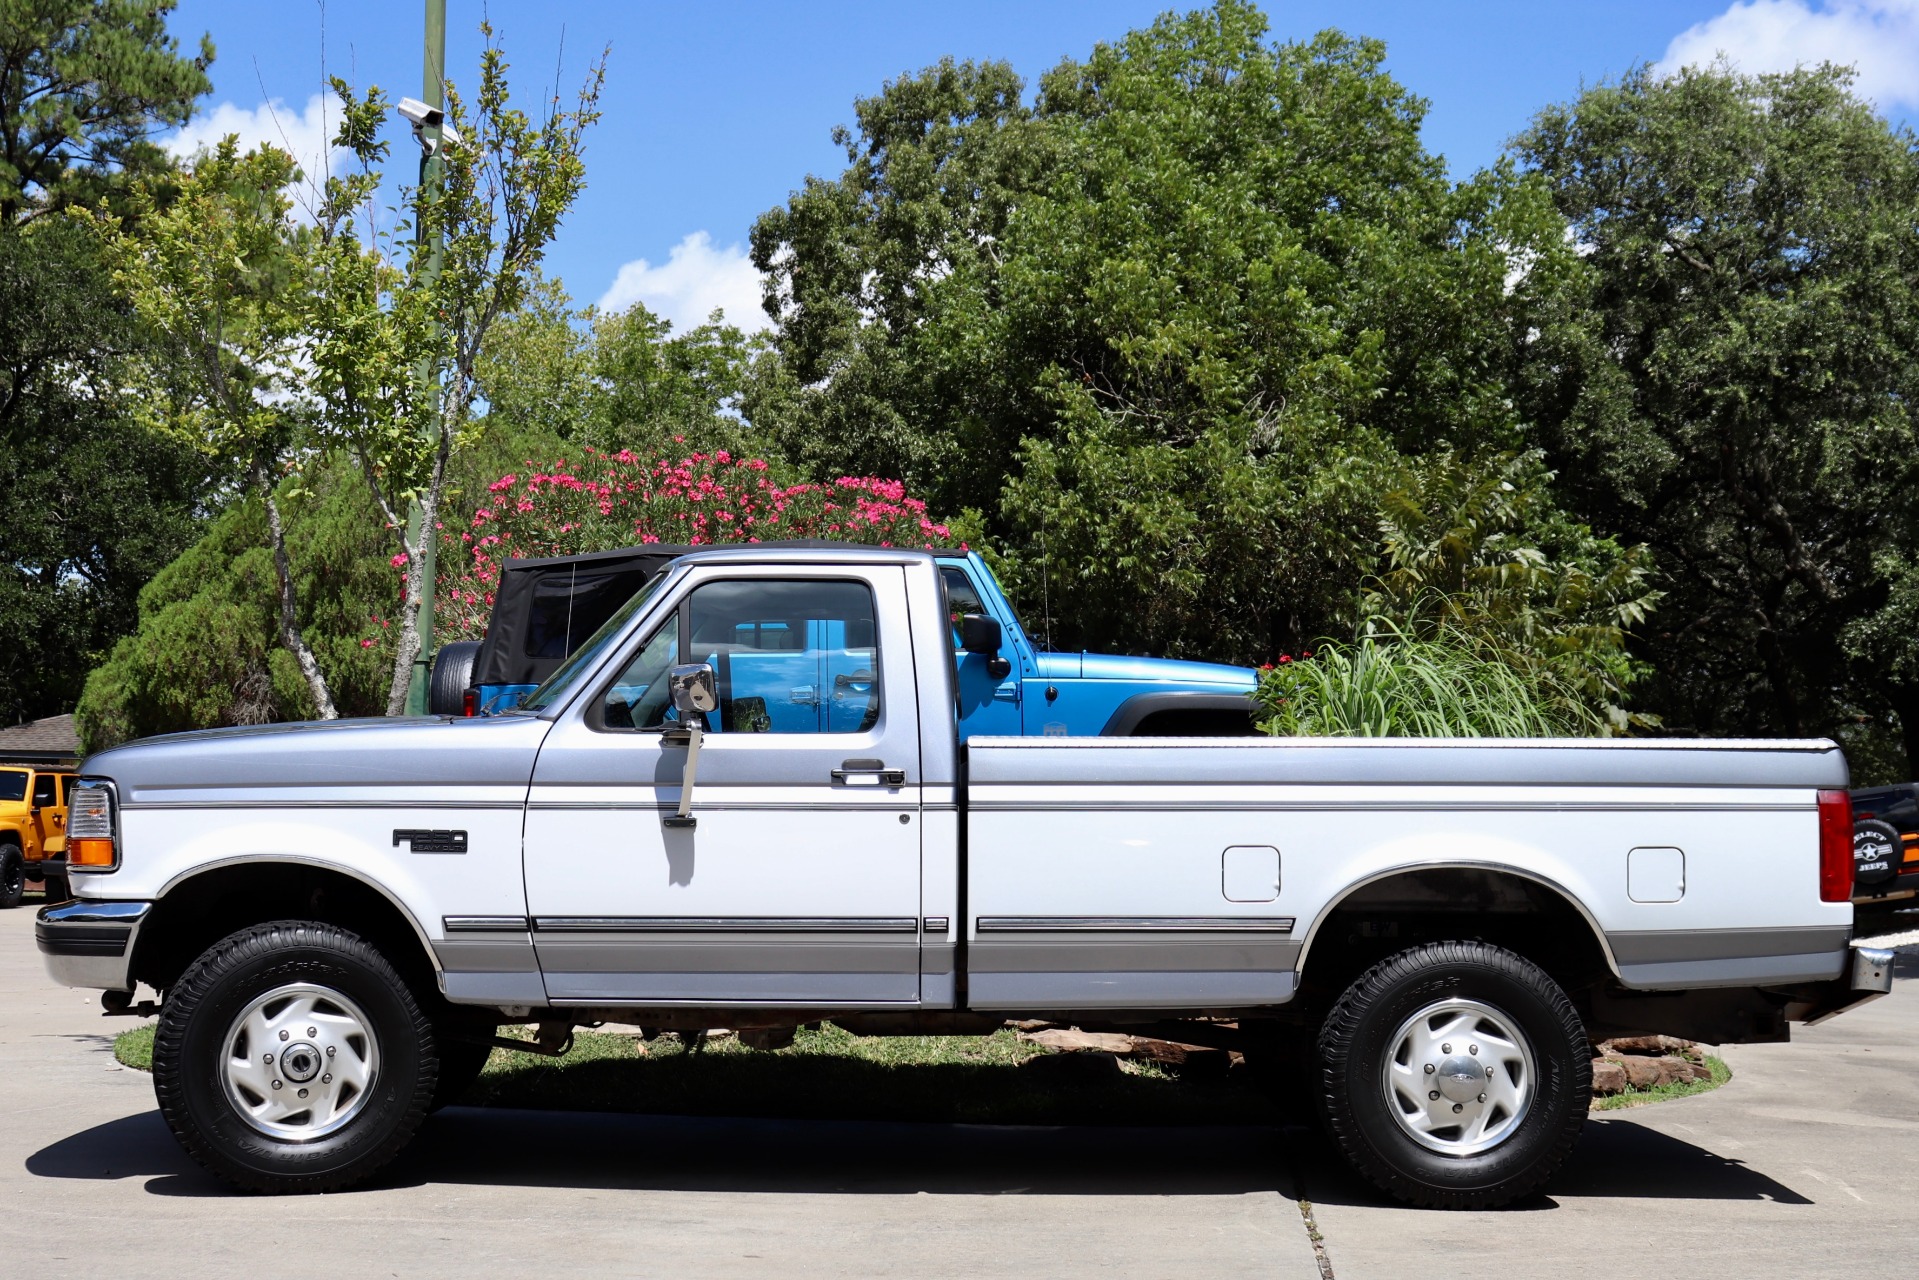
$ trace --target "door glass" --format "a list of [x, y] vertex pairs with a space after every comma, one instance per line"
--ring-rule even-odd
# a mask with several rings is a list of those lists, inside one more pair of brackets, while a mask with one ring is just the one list
[[32, 802], [35, 806], [46, 807], [58, 807], [56, 774], [37, 774], [34, 781]]
[[76, 775], [61, 775], [61, 807], [70, 807], [70, 794], [76, 782]]
[[606, 727], [614, 729], [658, 728], [674, 719], [666, 673], [678, 660], [679, 617], [677, 613], [667, 618], [605, 695], [604, 720]]
[[762, 580], [710, 583], [695, 590], [689, 600], [690, 660], [715, 667], [721, 704], [709, 727], [720, 732], [773, 733], [856, 733], [874, 728], [881, 714], [876, 618], [872, 592], [864, 583], [844, 581]]

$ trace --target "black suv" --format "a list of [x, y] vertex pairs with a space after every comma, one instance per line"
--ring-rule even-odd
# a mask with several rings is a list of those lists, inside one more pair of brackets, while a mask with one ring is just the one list
[[1850, 793], [1854, 820], [1855, 881], [1852, 900], [1857, 904], [1871, 904], [1912, 897], [1919, 892], [1919, 782], [1854, 790]]

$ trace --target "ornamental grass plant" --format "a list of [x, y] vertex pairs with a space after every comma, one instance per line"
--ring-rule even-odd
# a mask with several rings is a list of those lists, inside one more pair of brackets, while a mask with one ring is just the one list
[[1583, 702], [1575, 689], [1550, 669], [1451, 626], [1439, 626], [1420, 636], [1384, 620], [1376, 620], [1351, 643], [1326, 641], [1299, 658], [1286, 657], [1263, 671], [1255, 697], [1261, 710], [1260, 729], [1276, 736], [1424, 737], [1600, 737], [1609, 731], [1606, 719]]

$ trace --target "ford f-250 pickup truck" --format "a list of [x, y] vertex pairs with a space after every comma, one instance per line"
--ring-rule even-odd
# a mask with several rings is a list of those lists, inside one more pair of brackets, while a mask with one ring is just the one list
[[[742, 548], [682, 557], [627, 602], [518, 711], [494, 717], [315, 723], [190, 733], [126, 745], [91, 757], [73, 794], [69, 861], [80, 900], [41, 911], [38, 941], [57, 982], [102, 989], [109, 1012], [127, 1010], [137, 981], [162, 991], [153, 1063], [160, 1110], [187, 1151], [227, 1180], [261, 1191], [322, 1191], [362, 1180], [402, 1148], [427, 1113], [472, 1082], [501, 1024], [537, 1023], [548, 1048], [591, 1020], [676, 1029], [789, 1027], [826, 1018], [865, 1034], [985, 1031], [1014, 1016], [1170, 1033], [1192, 1043], [1304, 1055], [1305, 1085], [1348, 1159], [1381, 1189], [1425, 1206], [1495, 1206], [1540, 1189], [1574, 1146], [1589, 1102], [1591, 1038], [1660, 1031], [1716, 1042], [1772, 1040], [1890, 989], [1889, 953], [1853, 947], [1847, 765], [1831, 742], [1348, 740], [957, 737], [954, 634], [938, 559], [924, 552]], [[838, 706], [796, 727], [770, 709], [837, 667]], [[993, 628], [972, 617], [959, 628], [967, 652], [991, 651]]]

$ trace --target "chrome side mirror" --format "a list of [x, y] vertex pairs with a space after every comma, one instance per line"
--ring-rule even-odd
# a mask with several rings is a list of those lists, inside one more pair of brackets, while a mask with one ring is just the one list
[[666, 746], [685, 745], [687, 752], [677, 813], [662, 820], [668, 828], [696, 828], [697, 820], [690, 811], [704, 726], [704, 715], [718, 710], [717, 681], [713, 667], [707, 663], [678, 665], [670, 669], [667, 678], [671, 699], [683, 722], [678, 730], [668, 732], [663, 741]]
[[717, 684], [714, 668], [708, 664], [701, 663], [675, 666], [668, 672], [669, 690], [673, 705], [682, 716], [690, 719], [691, 713], [710, 714], [718, 709]]

